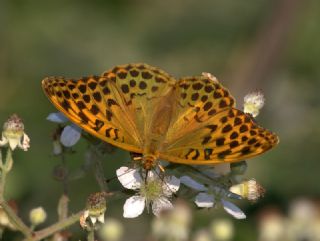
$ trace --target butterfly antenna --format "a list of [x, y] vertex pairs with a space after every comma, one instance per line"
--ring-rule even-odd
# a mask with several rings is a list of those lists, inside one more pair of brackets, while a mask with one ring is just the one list
[[145, 184], [147, 184], [147, 179], [149, 171], [150, 170], [146, 170], [145, 178], [144, 182], [145, 180]]
[[[171, 188], [169, 186], [164, 180], [165, 169], [164, 168], [161, 164], [158, 164], [159, 170], [160, 168], [161, 173], [159, 173], [155, 171], [156, 174], [159, 178], [167, 187], [172, 193], [172, 194], [175, 198], [178, 197], [176, 193], [172, 192]], [[161, 174], [163, 175], [160, 175]]]
[[165, 168], [160, 164], [158, 164], [158, 167], [162, 173], [165, 173]]
[[131, 169], [125, 172], [120, 175], [117, 175], [112, 177], [105, 180], [105, 182], [109, 183], [111, 181], [124, 175], [129, 173], [130, 172], [134, 171], [134, 169]]

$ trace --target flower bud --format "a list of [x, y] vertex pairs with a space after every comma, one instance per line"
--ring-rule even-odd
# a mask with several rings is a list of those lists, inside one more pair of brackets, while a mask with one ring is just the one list
[[29, 216], [30, 221], [32, 225], [36, 226], [42, 223], [46, 220], [47, 215], [45, 211], [42, 207], [37, 207], [39, 208], [35, 208], [30, 211]]
[[4, 146], [8, 144], [10, 145], [11, 150], [15, 150], [17, 146], [24, 150], [25, 151], [27, 151], [30, 146], [30, 140], [28, 136], [24, 133], [24, 125], [21, 118], [20, 118], [15, 114], [14, 114], [3, 124], [2, 140], [0, 140], [0, 146]]
[[264, 95], [260, 92], [254, 92], [247, 94], [244, 98], [244, 112], [250, 114], [254, 117], [256, 117], [259, 113], [260, 109], [264, 106], [265, 98], [264, 100]]
[[264, 195], [265, 191], [265, 189], [258, 183], [254, 179], [250, 179], [252, 180], [245, 181], [241, 183], [230, 187], [230, 191], [243, 197], [244, 198], [248, 199], [250, 201], [255, 201], [257, 200]]
[[212, 239], [208, 231], [206, 230], [199, 230], [195, 235], [193, 239], [193, 241], [212, 241]]
[[97, 192], [99, 193], [94, 193], [89, 196], [87, 200], [87, 209], [84, 214], [84, 218], [87, 219], [87, 217], [89, 217], [93, 225], [98, 221], [101, 223], [104, 223], [104, 215], [106, 211], [107, 206], [106, 205], [106, 193], [104, 192]]
[[54, 155], [58, 155], [62, 154], [63, 149], [61, 144], [60, 141], [56, 140], [54, 141], [53, 142], [53, 153]]
[[105, 222], [102, 226], [99, 231], [99, 236], [100, 236], [102, 240], [111, 241], [116, 241], [120, 240], [123, 234], [123, 227], [121, 223], [118, 220], [109, 218]]
[[214, 240], [221, 241], [225, 241], [232, 240], [232, 239], [234, 235], [234, 228], [233, 224], [230, 220], [224, 219], [220, 219], [222, 220], [216, 220], [211, 223], [211, 227], [210, 229], [211, 233], [214, 238]]
[[203, 77], [207, 78], [216, 83], [218, 83], [218, 81], [216, 77], [212, 74], [207, 72], [203, 72], [202, 75]]

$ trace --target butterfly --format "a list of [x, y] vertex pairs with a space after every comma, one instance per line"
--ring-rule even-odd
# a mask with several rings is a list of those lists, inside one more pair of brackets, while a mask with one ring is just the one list
[[117, 66], [99, 76], [84, 77], [80, 79], [66, 79], [62, 77], [47, 77], [42, 82], [43, 90], [57, 109], [63, 113], [73, 122], [92, 135], [117, 147], [142, 155], [142, 161], [144, 169], [150, 169], [157, 164], [157, 160], [161, 159], [176, 163], [197, 165], [202, 164], [215, 164], [227, 162], [236, 162], [259, 155], [276, 146], [279, 141], [277, 135], [259, 126], [251, 116], [235, 108], [235, 100], [221, 83], [207, 75], [192, 77], [185, 77], [177, 80], [162, 70], [153, 66], [138, 63]]

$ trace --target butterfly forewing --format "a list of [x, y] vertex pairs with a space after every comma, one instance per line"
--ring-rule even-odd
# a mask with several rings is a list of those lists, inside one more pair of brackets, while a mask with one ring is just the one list
[[170, 92], [175, 82], [168, 74], [154, 67], [142, 64], [130, 64], [116, 67], [106, 72], [101, 76], [93, 76], [76, 80], [53, 77], [44, 79], [42, 84], [45, 92], [54, 105], [62, 112], [73, 122], [92, 134], [105, 141], [127, 150], [139, 153], [143, 153], [143, 147], [149, 131], [155, 110], [163, 96]]
[[[158, 109], [159, 109], [167, 96], [171, 93], [175, 83], [173, 78], [163, 71], [157, 68], [144, 64], [130, 64], [128, 65], [118, 66], [111, 70], [104, 73], [103, 76], [114, 81], [116, 87], [119, 91], [125, 107], [132, 121], [134, 122], [142, 140], [142, 146], [146, 143], [151, 136], [154, 126], [153, 124], [157, 118]], [[162, 113], [163, 117], [167, 113]]]
[[[91, 77], [76, 80], [52, 77], [43, 80], [43, 87], [47, 95], [54, 105], [73, 122], [78, 125], [91, 134], [103, 140], [122, 148], [132, 151], [141, 152], [139, 140], [134, 125], [130, 125], [126, 118], [127, 114], [123, 109], [121, 105], [117, 104], [114, 92], [115, 90], [111, 87], [112, 83], [105, 77]], [[122, 117], [121, 121], [118, 120]]]

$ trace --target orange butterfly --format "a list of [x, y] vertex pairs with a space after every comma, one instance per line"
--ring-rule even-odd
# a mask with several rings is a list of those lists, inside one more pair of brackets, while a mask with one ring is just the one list
[[188, 77], [177, 80], [158, 68], [143, 64], [129, 64], [115, 67], [99, 76], [84, 77], [78, 80], [55, 77], [45, 78], [42, 82], [43, 89], [53, 104], [73, 122], [91, 134], [116, 146], [135, 153], [141, 153], [144, 168], [149, 169], [156, 165], [158, 158], [172, 162], [187, 164], [213, 164], [227, 162], [236, 162], [261, 154], [275, 146], [279, 141], [277, 136], [271, 132], [257, 125], [251, 116], [235, 108], [235, 101], [227, 89], [207, 76]]

